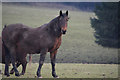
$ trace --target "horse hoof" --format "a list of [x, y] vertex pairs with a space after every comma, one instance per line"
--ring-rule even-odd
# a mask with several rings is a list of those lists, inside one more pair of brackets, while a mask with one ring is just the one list
[[56, 74], [52, 74], [53, 77], [55, 78], [59, 78]]
[[8, 77], [11, 75], [6, 75]]
[[55, 75], [56, 76], [52, 76], [55, 78], [59, 78], [59, 76]]
[[13, 74], [14, 72], [15, 71], [10, 71], [10, 74]]
[[42, 76], [41, 76], [37, 78], [42, 78]]
[[59, 76], [55, 77], [58, 78], [59, 78]]
[[8, 75], [10, 74], [6, 75], [8, 77], [11, 75]]
[[18, 72], [17, 74], [14, 75], [16, 76], [20, 76]]
[[55, 77], [53, 78], [60, 78], [57, 76]]
[[8, 78], [10, 75], [6, 73], [3, 75], [6, 75]]
[[11, 75], [6, 75], [8, 77]]

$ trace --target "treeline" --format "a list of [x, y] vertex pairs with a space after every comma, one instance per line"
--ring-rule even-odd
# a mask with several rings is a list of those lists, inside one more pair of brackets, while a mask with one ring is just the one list
[[5, 3], [8, 4], [21, 5], [31, 6], [38, 7], [44, 7], [55, 8], [62, 9], [75, 10], [89, 11], [94, 11], [95, 7], [95, 6], [100, 4], [100, 2], [16, 2], [12, 3], [13, 2], [9, 3]]
[[118, 2], [111, 2], [113, 3], [109, 2], [105, 2], [107, 3], [103, 3], [95, 8], [95, 11], [94, 11], [97, 17], [98, 18], [93, 17], [95, 18], [91, 18], [91, 25], [92, 27], [95, 31], [94, 35], [96, 39], [95, 42], [99, 45], [103, 46], [104, 47], [116, 48], [120, 48], [120, 40], [119, 42], [120, 38], [120, 32], [119, 34], [120, 28], [119, 23], [120, 19], [118, 18], [119, 12], [118, 14], [118, 9], [119, 5], [118, 7]]
[[96, 6], [102, 4], [99, 2], [63, 2], [62, 4], [75, 7], [79, 9], [79, 10], [86, 11], [94, 11], [94, 10]]

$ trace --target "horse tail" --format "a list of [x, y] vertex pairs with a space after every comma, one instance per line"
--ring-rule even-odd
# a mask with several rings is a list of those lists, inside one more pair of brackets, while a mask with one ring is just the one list
[[2, 46], [3, 46], [5, 50], [5, 54], [9, 54], [9, 50], [5, 44], [2, 38]]
[[8, 26], [5, 24], [4, 27], [5, 28]]
[[32, 54], [29, 54], [29, 63], [31, 66], [32, 60]]
[[[10, 52], [6, 45], [5, 44], [2, 38], [2, 55], [9, 56], [10, 58]], [[5, 61], [5, 57], [2, 57], [2, 63], [3, 63], [7, 62]]]
[[4, 29], [8, 26], [6, 24], [2, 27]]

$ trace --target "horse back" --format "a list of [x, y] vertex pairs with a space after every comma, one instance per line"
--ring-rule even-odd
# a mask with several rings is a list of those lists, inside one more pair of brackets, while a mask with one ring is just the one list
[[7, 43], [11, 42], [13, 44], [17, 42], [22, 39], [23, 35], [24, 32], [28, 30], [28, 27], [22, 24], [12, 24], [10, 25], [9, 25], [3, 29], [2, 34], [2, 38], [5, 43], [7, 42]]

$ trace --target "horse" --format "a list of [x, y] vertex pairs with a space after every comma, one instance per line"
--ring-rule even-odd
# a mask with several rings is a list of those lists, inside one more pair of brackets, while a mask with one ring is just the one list
[[26, 62], [26, 57], [28, 53], [31, 54], [40, 54], [39, 65], [36, 73], [37, 75], [37, 77], [41, 78], [41, 69], [44, 62], [45, 57], [47, 52], [50, 52], [51, 63], [52, 67], [52, 75], [55, 79], [56, 78], [59, 76], [56, 74], [55, 67], [56, 55], [59, 48], [61, 44], [62, 39], [62, 35], [65, 35], [67, 30], [67, 25], [69, 17], [68, 16], [68, 12], [67, 10], [64, 14], [60, 9], [59, 15], [52, 20], [48, 23], [36, 28], [32, 28], [22, 24], [11, 24], [2, 29], [2, 37], [3, 43], [5, 47], [6, 48], [4, 49], [9, 51], [9, 53], [7, 53], [5, 57], [7, 57], [5, 65], [5, 74], [9, 75], [9, 65], [8, 67], [9, 60], [11, 57], [11, 61], [15, 72], [15, 76], [20, 76], [15, 64], [16, 59], [20, 62], [22, 63], [23, 68], [23, 72], [25, 72], [26, 68], [27, 60]]
[[[0, 58], [3, 60], [0, 60], [0, 64], [1, 63], [5, 64], [5, 51], [4, 47], [2, 43], [2, 38], [0, 36]], [[29, 54], [29, 63], [33, 62], [32, 61], [32, 55]], [[20, 62], [16, 60], [16, 67], [19, 67], [21, 63]], [[10, 74], [13, 74], [14, 73], [14, 69], [13, 68], [10, 70]], [[21, 75], [25, 73], [22, 73], [23, 72], [23, 68], [22, 70]], [[9, 63], [9, 65], [10, 65], [10, 64]], [[8, 76], [9, 76], [9, 75], [8, 74]]]

